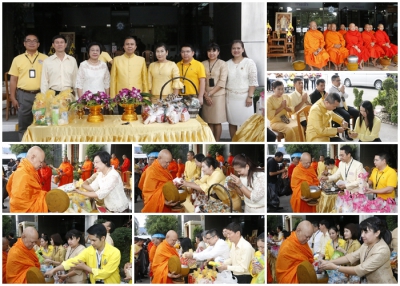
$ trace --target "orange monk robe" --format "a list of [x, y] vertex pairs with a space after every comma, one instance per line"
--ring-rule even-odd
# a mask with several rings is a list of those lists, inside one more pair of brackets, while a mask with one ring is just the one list
[[40, 264], [34, 249], [29, 249], [25, 246], [20, 238], [18, 238], [17, 242], [11, 247], [9, 251], [8, 256], [6, 267], [6, 277], [7, 283], [11, 284], [20, 284], [27, 283], [26, 276], [28, 270], [32, 267], [36, 267], [40, 269]]
[[300, 244], [297, 237], [296, 231], [293, 231], [291, 234], [282, 244], [279, 251], [276, 263], [276, 272], [277, 282], [281, 284], [298, 284], [299, 282], [297, 276], [297, 268], [300, 263], [304, 261], [314, 262], [313, 255], [308, 243]]
[[[383, 48], [384, 51], [386, 56], [387, 56], [390, 58], [398, 54], [398, 46], [392, 44], [386, 32], [385, 31], [377, 30], [375, 33], [375, 37], [378, 45]], [[390, 44], [390, 48], [386, 47], [388, 46], [382, 46], [386, 43], [388, 43]]]
[[149, 262], [151, 263], [149, 276], [152, 277], [153, 277], [154, 273], [153, 272], [153, 262], [157, 247], [158, 246], [154, 245], [150, 248], [149, 253]]
[[[362, 38], [364, 43], [365, 48], [367, 49], [369, 53], [372, 58], [378, 58], [385, 55], [385, 53], [383, 49], [376, 43], [376, 39], [374, 33], [373, 35], [372, 31], [364, 31], [360, 34], [362, 34]], [[372, 42], [375, 45], [371, 46]]]
[[[337, 65], [342, 64], [349, 54], [349, 52], [345, 47], [346, 44], [344, 39], [342, 35], [338, 32], [334, 31], [330, 31], [326, 34], [325, 38], [326, 46], [325, 46], [330, 58], [330, 61]], [[340, 48], [336, 48], [333, 46], [337, 44], [340, 44], [341, 46]]]
[[168, 261], [170, 257], [175, 256], [179, 257], [177, 252], [174, 247], [169, 245], [165, 239], [164, 241], [160, 243], [156, 250], [152, 265], [153, 273], [153, 277], [152, 284], [168, 284], [172, 283], [172, 279], [167, 276], [169, 272], [168, 269]]
[[45, 198], [47, 192], [43, 190], [38, 173], [28, 159], [23, 159], [15, 172], [11, 175], [7, 184], [7, 189], [10, 199], [10, 211], [17, 213], [47, 213], [48, 211], [47, 205]]
[[[362, 62], [361, 61], [361, 60], [368, 61], [368, 60], [370, 56], [368, 51], [364, 46], [361, 34], [358, 30], [353, 31], [349, 30], [345, 35], [346, 45], [347, 50], [348, 48], [349, 54], [350, 55], [354, 55], [358, 56], [358, 63]], [[356, 45], [360, 50], [360, 52], [359, 52], [352, 46]]]
[[[58, 186], [60, 186], [74, 182], [73, 181], [73, 166], [68, 162], [65, 162], [61, 163], [58, 169], [59, 174], [61, 174], [60, 180]], [[63, 172], [60, 172], [61, 171]]]
[[345, 30], [340, 30], [338, 31], [343, 37], [345, 35], [347, 31]]
[[229, 155], [227, 161], [230, 166], [232, 166], [233, 161], [234, 157], [234, 156], [231, 155], [230, 157]]
[[152, 164], [142, 175], [140, 179], [138, 187], [142, 190], [142, 194], [144, 203], [144, 206], [141, 212], [146, 213], [171, 212], [171, 209], [164, 204], [165, 200], [162, 189], [164, 184], [169, 181], [173, 180], [171, 173], [166, 169], [163, 168], [158, 161], [157, 158]]
[[309, 206], [305, 201], [301, 200], [301, 183], [306, 182], [310, 185], [317, 186], [319, 185], [319, 181], [314, 169], [312, 167], [306, 168], [300, 162], [297, 166], [293, 171], [291, 181], [291, 186], [293, 193], [290, 202], [293, 212], [298, 213], [309, 213], [316, 212], [316, 206]]
[[51, 189], [52, 170], [50, 167], [46, 166], [47, 167], [43, 167], [38, 170], [41, 181], [42, 186], [43, 190], [48, 191], [52, 190]]
[[86, 160], [82, 166], [82, 170], [81, 177], [83, 181], [84, 181], [91, 177], [93, 168], [93, 164], [90, 160]]
[[122, 165], [121, 166], [121, 171], [123, 175], [123, 182], [127, 182], [129, 179], [130, 178], [126, 178], [124, 172], [130, 171], [129, 170], [131, 165], [131, 161], [127, 158], [125, 158]]
[[224, 157], [222, 155], [218, 155], [216, 158], [217, 161], [223, 164], [224, 164], [225, 160], [224, 162]]
[[2, 284], [6, 284], [6, 268], [8, 253], [7, 251], [2, 251]]
[[[310, 30], [306, 32], [304, 39], [304, 44], [305, 60], [307, 64], [313, 67], [316, 67], [320, 69], [326, 65], [329, 59], [329, 55], [324, 49], [325, 43], [323, 34], [317, 30]], [[314, 54], [320, 47], [322, 50], [315, 56]]]
[[315, 173], [317, 173], [318, 166], [318, 162], [316, 161], [311, 163], [311, 167], [315, 170]]
[[116, 170], [118, 170], [119, 165], [120, 163], [118, 158], [113, 159], [113, 158], [110, 159], [110, 164], [115, 167], [113, 168]]
[[185, 164], [183, 163], [178, 163], [178, 168], [177, 177], [182, 178], [182, 177], [184, 173], [185, 168]]
[[173, 178], [173, 179], [177, 177], [178, 169], [178, 165], [176, 161], [174, 160], [172, 160], [168, 166], [168, 170], [171, 174]]

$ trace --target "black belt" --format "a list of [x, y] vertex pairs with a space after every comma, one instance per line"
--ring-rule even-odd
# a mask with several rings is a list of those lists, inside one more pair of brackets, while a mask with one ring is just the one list
[[[55, 95], [57, 96], [61, 91], [53, 90], [55, 89], [49, 89], [55, 91]], [[72, 92], [70, 93], [74, 94], [73, 88], [69, 88], [72, 89]]]
[[30, 90], [32, 91], [21, 89], [22, 88], [17, 88], [17, 90], [21, 90], [23, 92], [32, 94], [36, 94], [40, 92], [40, 90]]

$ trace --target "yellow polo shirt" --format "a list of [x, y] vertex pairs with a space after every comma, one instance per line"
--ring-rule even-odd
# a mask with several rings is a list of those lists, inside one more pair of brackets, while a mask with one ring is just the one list
[[[8, 73], [13, 76], [18, 77], [17, 88], [19, 88], [30, 91], [38, 90], [40, 89], [42, 72], [43, 62], [48, 56], [38, 52], [31, 56], [31, 55], [26, 52], [23, 54], [16, 56], [13, 60], [12, 64]], [[36, 74], [35, 78], [29, 78], [29, 69], [34, 69]]]
[[[374, 168], [369, 178], [373, 183], [373, 189], [380, 189], [385, 188], [389, 186], [396, 188], [397, 186], [397, 175], [396, 171], [392, 168], [388, 166], [386, 166], [384, 170], [380, 171], [376, 168]], [[391, 193], [387, 194], [377, 194], [377, 196], [382, 198], [386, 200], [388, 198], [395, 198], [395, 191], [394, 189]]]
[[[200, 62], [194, 59], [192, 59], [190, 63], [186, 64], [183, 63], [183, 60], [177, 63], [180, 75], [185, 77], [192, 81], [195, 85], [197, 89], [198, 93], [199, 92], [200, 82], [200, 78], [206, 78], [206, 75], [204, 65]], [[188, 81], [183, 79], [181, 80], [185, 87], [185, 93], [180, 92], [181, 95], [195, 95], [196, 93], [195, 89], [192, 84]]]
[[126, 53], [120, 56], [114, 57], [111, 71], [110, 94], [111, 98], [114, 98], [123, 88], [131, 89], [134, 87], [141, 90], [141, 92], [148, 92], [148, 77], [146, 64], [144, 58], [134, 54], [129, 57]]
[[201, 169], [197, 167], [194, 159], [191, 161], [187, 161], [185, 164], [185, 170], [184, 172], [185, 180], [189, 182], [196, 179], [199, 179], [201, 174]]
[[98, 59], [101, 61], [105, 62], [106, 64], [111, 61], [112, 61], [112, 58], [111, 57], [107, 52], [103, 51], [100, 55]]

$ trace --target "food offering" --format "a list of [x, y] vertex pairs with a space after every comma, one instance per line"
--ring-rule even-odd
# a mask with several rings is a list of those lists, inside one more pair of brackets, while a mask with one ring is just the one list
[[91, 202], [89, 198], [83, 195], [73, 192], [77, 187], [80, 191], [86, 192], [86, 190], [80, 186], [83, 184], [83, 180], [81, 179], [75, 183], [72, 183], [61, 186], [59, 188], [64, 191], [67, 195], [69, 199], [69, 203], [66, 212], [71, 213], [88, 213], [96, 211], [92, 207], [92, 206]]

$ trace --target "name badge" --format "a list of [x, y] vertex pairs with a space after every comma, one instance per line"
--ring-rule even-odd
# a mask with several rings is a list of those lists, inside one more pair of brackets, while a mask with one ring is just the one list
[[30, 69], [29, 72], [29, 78], [35, 78], [36, 77], [36, 73], [35, 69]]

